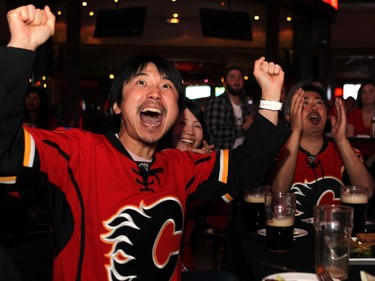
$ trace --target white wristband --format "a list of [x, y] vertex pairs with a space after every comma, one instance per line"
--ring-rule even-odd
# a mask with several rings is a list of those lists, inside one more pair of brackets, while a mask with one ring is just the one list
[[260, 109], [270, 110], [275, 111], [281, 111], [282, 109], [282, 103], [280, 102], [274, 101], [270, 101], [261, 99], [260, 101], [259, 108]]

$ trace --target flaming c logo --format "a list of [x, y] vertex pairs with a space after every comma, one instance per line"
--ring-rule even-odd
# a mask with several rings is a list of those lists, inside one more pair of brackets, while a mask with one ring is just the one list
[[107, 265], [108, 279], [113, 281], [118, 280], [169, 280], [172, 276], [177, 263], [183, 226], [183, 211], [180, 202], [174, 198], [169, 197], [161, 199], [151, 205], [146, 206], [142, 201], [139, 207], [133, 206], [127, 206], [120, 210], [112, 217], [103, 223], [108, 232], [100, 236], [104, 242], [111, 245], [110, 251], [107, 255], [110, 263]]
[[[304, 214], [300, 209], [300, 206], [309, 206], [312, 202], [316, 202], [316, 205], [327, 204], [340, 204], [340, 199], [339, 194], [335, 194], [335, 193], [332, 189], [340, 189], [338, 188], [344, 184], [340, 180], [334, 177], [326, 177], [324, 178], [320, 178], [311, 182], [306, 181], [302, 183], [303, 182], [298, 182], [293, 184], [290, 190], [297, 195], [296, 204], [296, 217]], [[311, 211], [312, 213], [312, 206]]]

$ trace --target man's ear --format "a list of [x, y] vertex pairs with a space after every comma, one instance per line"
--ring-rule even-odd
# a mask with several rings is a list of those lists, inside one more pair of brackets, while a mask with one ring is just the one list
[[118, 105], [117, 102], [115, 102], [112, 107], [114, 114], [120, 114], [121, 113], [121, 109]]

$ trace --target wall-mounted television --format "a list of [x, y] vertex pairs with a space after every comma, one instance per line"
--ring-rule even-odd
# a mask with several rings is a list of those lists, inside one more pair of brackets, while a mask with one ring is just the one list
[[201, 8], [200, 13], [202, 32], [203, 36], [208, 37], [226, 38], [229, 39], [246, 40], [251, 41], [252, 39], [251, 22], [249, 14], [244, 12], [230, 11], [209, 9], [205, 8]]
[[129, 8], [126, 8], [114, 10], [100, 10], [98, 14], [94, 35], [94, 37], [118, 37], [135, 36], [139, 36], [143, 34], [144, 22], [145, 24], [147, 7], [133, 7]]
[[185, 96], [190, 99], [192, 100], [196, 99], [207, 98], [211, 96], [211, 87], [208, 85], [187, 85], [185, 89]]

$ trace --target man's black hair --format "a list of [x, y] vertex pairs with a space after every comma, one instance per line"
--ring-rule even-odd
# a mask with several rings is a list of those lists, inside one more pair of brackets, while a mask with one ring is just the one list
[[328, 99], [327, 100], [326, 90], [319, 82], [311, 80], [306, 80], [298, 83], [293, 86], [289, 91], [284, 101], [283, 106], [282, 115], [284, 120], [286, 120], [286, 116], [289, 115], [291, 98], [299, 88], [300, 88], [305, 91], [315, 92], [319, 94], [321, 97], [327, 109], [329, 108]]
[[131, 80], [143, 69], [150, 63], [153, 63], [161, 74], [167, 77], [175, 86], [177, 90], [178, 96], [178, 101], [179, 109], [181, 110], [183, 106], [184, 99], [184, 95], [183, 80], [179, 71], [174, 67], [172, 63], [161, 57], [157, 55], [140, 55], [132, 58], [125, 62], [121, 69], [117, 75], [112, 85], [109, 97], [112, 106], [115, 102], [120, 106], [122, 99], [122, 94], [123, 86]]

